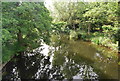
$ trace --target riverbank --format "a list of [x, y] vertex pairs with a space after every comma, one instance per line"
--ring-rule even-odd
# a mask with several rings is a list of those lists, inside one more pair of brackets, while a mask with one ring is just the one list
[[[79, 41], [79, 40], [83, 40], [84, 42], [88, 43], [88, 45], [91, 45], [92, 47], [94, 47], [94, 48], [98, 48], [97, 50], [98, 50], [104, 53], [104, 54], [106, 54], [105, 56], [107, 56], [109, 58], [109, 57], [117, 58], [117, 53], [119, 52], [116, 49], [114, 50], [113, 48], [111, 48], [112, 47], [106, 46], [99, 43], [99, 44], [98, 43], [91, 40], [91, 38], [89, 36], [86, 37], [86, 39], [79, 39], [74, 41]], [[52, 41], [57, 42], [57, 41], [60, 41], [58, 40], [59, 39], [59, 36], [54, 35], [52, 36]], [[62, 33], [61, 37], [63, 37], [63, 40], [64, 38], [67, 38], [67, 39], [72, 40], [69, 38], [69, 35], [63, 35]], [[2, 64], [2, 67], [4, 67], [11, 59], [15, 57], [13, 56], [8, 61]], [[104, 49], [109, 51], [108, 52], [110, 52], [111, 54], [108, 54], [108, 55], [105, 53]], [[74, 35], [73, 36], [74, 37]], [[66, 36], [64, 37], [64, 36]], [[112, 53], [114, 53], [112, 54]], [[84, 37], [84, 36], [83, 36]], [[93, 39], [94, 39], [94, 38]], [[74, 39], [73, 39], [74, 40]]]
[[118, 59], [118, 51], [116, 50], [114, 50], [109, 47], [101, 45], [98, 45], [92, 42], [88, 42], [88, 44], [94, 47], [99, 51], [103, 53], [102, 54], [108, 58], [111, 58]]
[[[15, 58], [14, 57], [11, 61], [11, 63], [7, 64], [6, 68], [12, 71], [5, 70], [4, 76], [3, 78], [14, 76], [12, 77], [17, 78], [15, 77], [23, 78], [27, 78], [31, 79], [35, 78], [39, 79], [54, 78], [61, 79], [61, 77], [63, 77], [69, 79], [73, 78], [74, 79], [80, 79], [87, 78], [87, 79], [91, 78], [89, 77], [99, 79], [97, 78], [104, 79], [117, 79], [117, 61], [113, 58], [109, 59], [104, 55], [102, 51], [99, 50], [97, 50], [101, 48], [99, 46], [95, 47], [96, 46], [89, 42], [85, 42], [81, 40], [69, 40], [67, 36], [62, 35], [59, 40], [54, 38], [50, 45], [48, 45], [46, 43], [42, 45], [42, 51], [44, 51], [40, 53], [40, 49], [36, 50], [35, 54], [38, 54], [29, 57], [28, 55], [24, 56], [24, 58], [19, 58], [21, 59]], [[105, 50], [107, 52], [110, 50], [102, 49]], [[53, 41], [57, 40], [57, 42], [55, 42]], [[18, 73], [18, 75], [16, 75], [14, 74]], [[49, 57], [49, 58], [47, 57], [48, 55]], [[50, 47], [53, 46], [52, 48]], [[54, 48], [55, 50], [52, 49]], [[45, 76], [43, 77], [40, 76]], [[46, 44], [47, 46], [46, 48]], [[39, 48], [41, 48], [40, 46]], [[52, 57], [52, 61], [51, 59]], [[112, 67], [111, 65], [112, 63]], [[49, 53], [46, 53], [47, 52]], [[33, 76], [35, 77], [32, 77]]]
[[72, 30], [69, 37], [70, 37], [70, 39], [76, 40], [76, 39], [78, 40], [82, 40], [93, 43], [94, 44], [107, 48], [113, 50], [113, 51], [118, 52], [118, 41], [115, 40], [114, 36], [110, 36], [112, 37], [106, 35], [103, 33], [97, 32], [91, 33], [89, 34], [83, 31], [78, 30], [76, 31]]
[[6, 69], [5, 68], [7, 64], [12, 60], [10, 59], [14, 59], [15, 57], [15, 55], [10, 58], [9, 59], [7, 62], [2, 63], [0, 67], [1, 67], [2, 74]]

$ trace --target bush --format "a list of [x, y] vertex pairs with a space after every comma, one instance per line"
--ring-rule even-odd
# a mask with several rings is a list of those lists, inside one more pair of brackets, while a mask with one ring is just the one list
[[99, 45], [100, 43], [101, 45], [102, 37], [94, 37], [96, 38], [93, 38], [90, 40], [94, 43]]
[[91, 38], [91, 41], [96, 44], [99, 45], [105, 46], [111, 48], [115, 50], [117, 50], [117, 46], [118, 48], [117, 44], [114, 44], [110, 38], [102, 36], [97, 37]]
[[78, 39], [78, 35], [76, 31], [72, 30], [70, 30], [70, 40], [73, 39]]
[[70, 39], [75, 39], [76, 41], [76, 39], [89, 40], [90, 36], [90, 34], [89, 36], [86, 32], [82, 31], [78, 31], [70, 30]]
[[65, 31], [66, 32], [67, 31], [66, 24], [68, 23], [64, 22], [60, 21], [61, 22], [53, 22], [52, 25], [52, 29], [59, 32], [64, 32]]

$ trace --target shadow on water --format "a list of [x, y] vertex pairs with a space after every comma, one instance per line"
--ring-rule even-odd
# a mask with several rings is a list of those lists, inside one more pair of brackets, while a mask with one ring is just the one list
[[[83, 81], [107, 81], [106, 79], [114, 79], [114, 80], [118, 79], [118, 75], [117, 70], [118, 72], [117, 65], [117, 61], [113, 61], [116, 59], [109, 59], [103, 56], [94, 48], [82, 41], [74, 41], [66, 39], [66, 37], [62, 36], [61, 40], [57, 41], [59, 42], [54, 43], [54, 41], [49, 45], [44, 44], [46, 43], [42, 43], [42, 46], [34, 50], [32, 51], [34, 52], [25, 52], [24, 56], [21, 57], [17, 56], [12, 59], [4, 68], [5, 68], [5, 71], [3, 73], [3, 81], [9, 79], [7, 80], [17, 81], [17, 80], [21, 81], [24, 79], [37, 79], [35, 80], [42, 79], [47, 79], [65, 81], [78, 81], [76, 80]], [[102, 80], [100, 80], [101, 78]], [[103, 80], [104, 78], [105, 80]], [[62, 40], [63, 39], [65, 40]], [[55, 45], [56, 44], [58, 45]], [[67, 80], [68, 79], [70, 80]]]

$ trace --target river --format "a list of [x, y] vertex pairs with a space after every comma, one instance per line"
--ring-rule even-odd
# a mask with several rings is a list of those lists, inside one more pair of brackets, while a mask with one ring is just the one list
[[[33, 50], [33, 52], [25, 52], [25, 54], [21, 57], [17, 56], [12, 59], [11, 60], [5, 67], [5, 69], [2, 76], [3, 80], [8, 79], [14, 81], [22, 81], [22, 79], [42, 79], [61, 80], [66, 80], [68, 79], [72, 81], [73, 80], [79, 80], [84, 81], [87, 79], [89, 79], [91, 81], [98, 81], [101, 79], [118, 79], [118, 69], [117, 58], [111, 57], [107, 57], [108, 53], [109, 55], [113, 55], [112, 50], [104, 49], [101, 50], [102, 47], [97, 47], [94, 45], [90, 43], [79, 40], [73, 41], [75, 40], [69, 40], [67, 36], [62, 35], [51, 40], [53, 41], [49, 44], [49, 45], [43, 42], [42, 41], [41, 46]], [[116, 53], [114, 55], [118, 55]]]

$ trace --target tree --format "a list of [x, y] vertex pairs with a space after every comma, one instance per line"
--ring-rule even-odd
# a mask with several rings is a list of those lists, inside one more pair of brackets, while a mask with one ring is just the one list
[[9, 55], [7, 56], [12, 56], [10, 55], [20, 52], [18, 53], [23, 54], [24, 51], [29, 51], [39, 46], [41, 41], [39, 40], [41, 39], [46, 40], [44, 41], [49, 40], [46, 38], [48, 38], [51, 25], [51, 17], [49, 17], [49, 12], [45, 7], [43, 2], [39, 3], [37, 2], [32, 3], [30, 1], [29, 3], [25, 2], [22, 3], [18, 2], [11, 2], [13, 3], [7, 2], [3, 2], [2, 5], [2, 20], [3, 26], [2, 24], [3, 30], [3, 36], [2, 34], [3, 40], [3, 58], [4, 60], [4, 56]]
[[90, 23], [92, 27], [90, 27], [91, 31], [96, 31], [94, 30], [99, 29], [100, 32], [104, 31], [103, 30], [102, 26], [105, 25], [111, 25], [113, 28], [112, 27], [113, 31], [116, 27], [117, 21], [117, 16], [116, 12], [117, 10], [117, 6], [116, 2], [92, 2], [94, 3], [89, 3], [88, 5], [89, 7], [87, 12], [85, 12], [84, 16], [86, 20], [84, 20]]
[[55, 23], [56, 22], [62, 21], [67, 22], [67, 23], [69, 27], [69, 28], [73, 29], [77, 29], [76, 28], [80, 23], [82, 20], [83, 12], [84, 14], [86, 4], [83, 2], [76, 2], [78, 1], [74, 2], [69, 1], [65, 2], [58, 2], [57, 0], [53, 0], [53, 2], [51, 6], [54, 7], [48, 10], [51, 12], [51, 16], [53, 17]]

